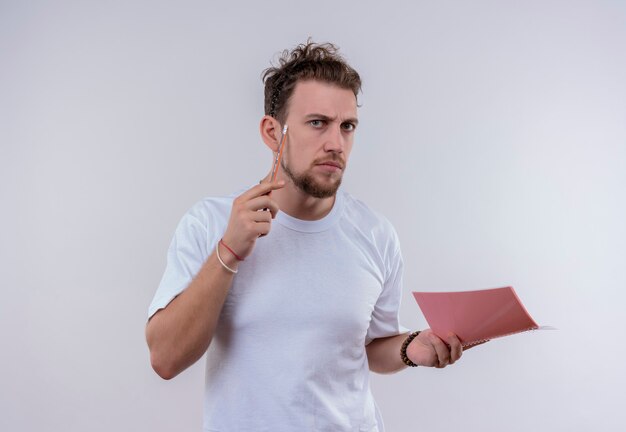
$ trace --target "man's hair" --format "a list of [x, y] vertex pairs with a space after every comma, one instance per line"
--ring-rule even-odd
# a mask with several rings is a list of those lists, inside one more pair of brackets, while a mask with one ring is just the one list
[[282, 124], [287, 116], [289, 100], [298, 81], [315, 80], [336, 85], [341, 88], [352, 90], [356, 98], [361, 88], [361, 80], [359, 75], [338, 53], [338, 48], [331, 43], [317, 44], [309, 39], [306, 44], [300, 44], [291, 51], [287, 50], [283, 51], [278, 66], [266, 69], [262, 75], [265, 86], [264, 108], [265, 114], [274, 117]]

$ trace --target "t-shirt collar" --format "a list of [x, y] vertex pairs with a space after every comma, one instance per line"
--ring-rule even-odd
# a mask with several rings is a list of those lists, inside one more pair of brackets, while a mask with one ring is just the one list
[[341, 216], [344, 204], [344, 194], [340, 189], [336, 195], [335, 201], [331, 210], [327, 215], [320, 219], [311, 221], [298, 219], [287, 214], [281, 211], [277, 214], [275, 220], [285, 227], [297, 231], [311, 233], [324, 231], [330, 228], [338, 221]]

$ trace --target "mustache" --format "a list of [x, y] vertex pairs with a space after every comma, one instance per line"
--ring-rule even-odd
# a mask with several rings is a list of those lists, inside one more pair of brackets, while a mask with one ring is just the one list
[[339, 165], [342, 169], [345, 168], [346, 163], [344, 159], [338, 154], [334, 152], [330, 158], [326, 157], [327, 158], [320, 158], [313, 161], [313, 165], [318, 165], [328, 163], [328, 162], [332, 162]]

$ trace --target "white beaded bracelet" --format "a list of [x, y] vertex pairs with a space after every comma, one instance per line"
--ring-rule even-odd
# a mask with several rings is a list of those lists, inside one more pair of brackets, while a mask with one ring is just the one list
[[219, 242], [216, 246], [216, 251], [217, 257], [222, 266], [227, 270], [232, 273], [235, 274], [239, 271], [238, 270], [234, 270], [225, 264], [221, 258], [219, 250]]

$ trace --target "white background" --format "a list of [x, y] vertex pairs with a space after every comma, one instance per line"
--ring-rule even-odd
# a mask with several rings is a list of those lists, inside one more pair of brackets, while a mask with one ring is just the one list
[[180, 216], [196, 201], [207, 195], [225, 194], [256, 181], [268, 171], [272, 158], [257, 134], [263, 99], [260, 75], [279, 51], [312, 38], [336, 43], [364, 79], [359, 129], [344, 187], [392, 220], [400, 236], [406, 265], [403, 322], [411, 329], [427, 325], [410, 294], [412, 290], [461, 290], [513, 285], [536, 321], [559, 328], [497, 340], [467, 352], [458, 364], [442, 370], [421, 368], [390, 376], [373, 376], [373, 388], [389, 431], [618, 431], [626, 424], [623, 309], [626, 298], [626, 3], [622, 1], [490, 1], [318, 2], [1, 1], [0, 6], [0, 370], [0, 431], [198, 431], [201, 427], [203, 365], [201, 361], [172, 381], [161, 381], [150, 368], [144, 333], [147, 309], [164, 269], [166, 249]]

